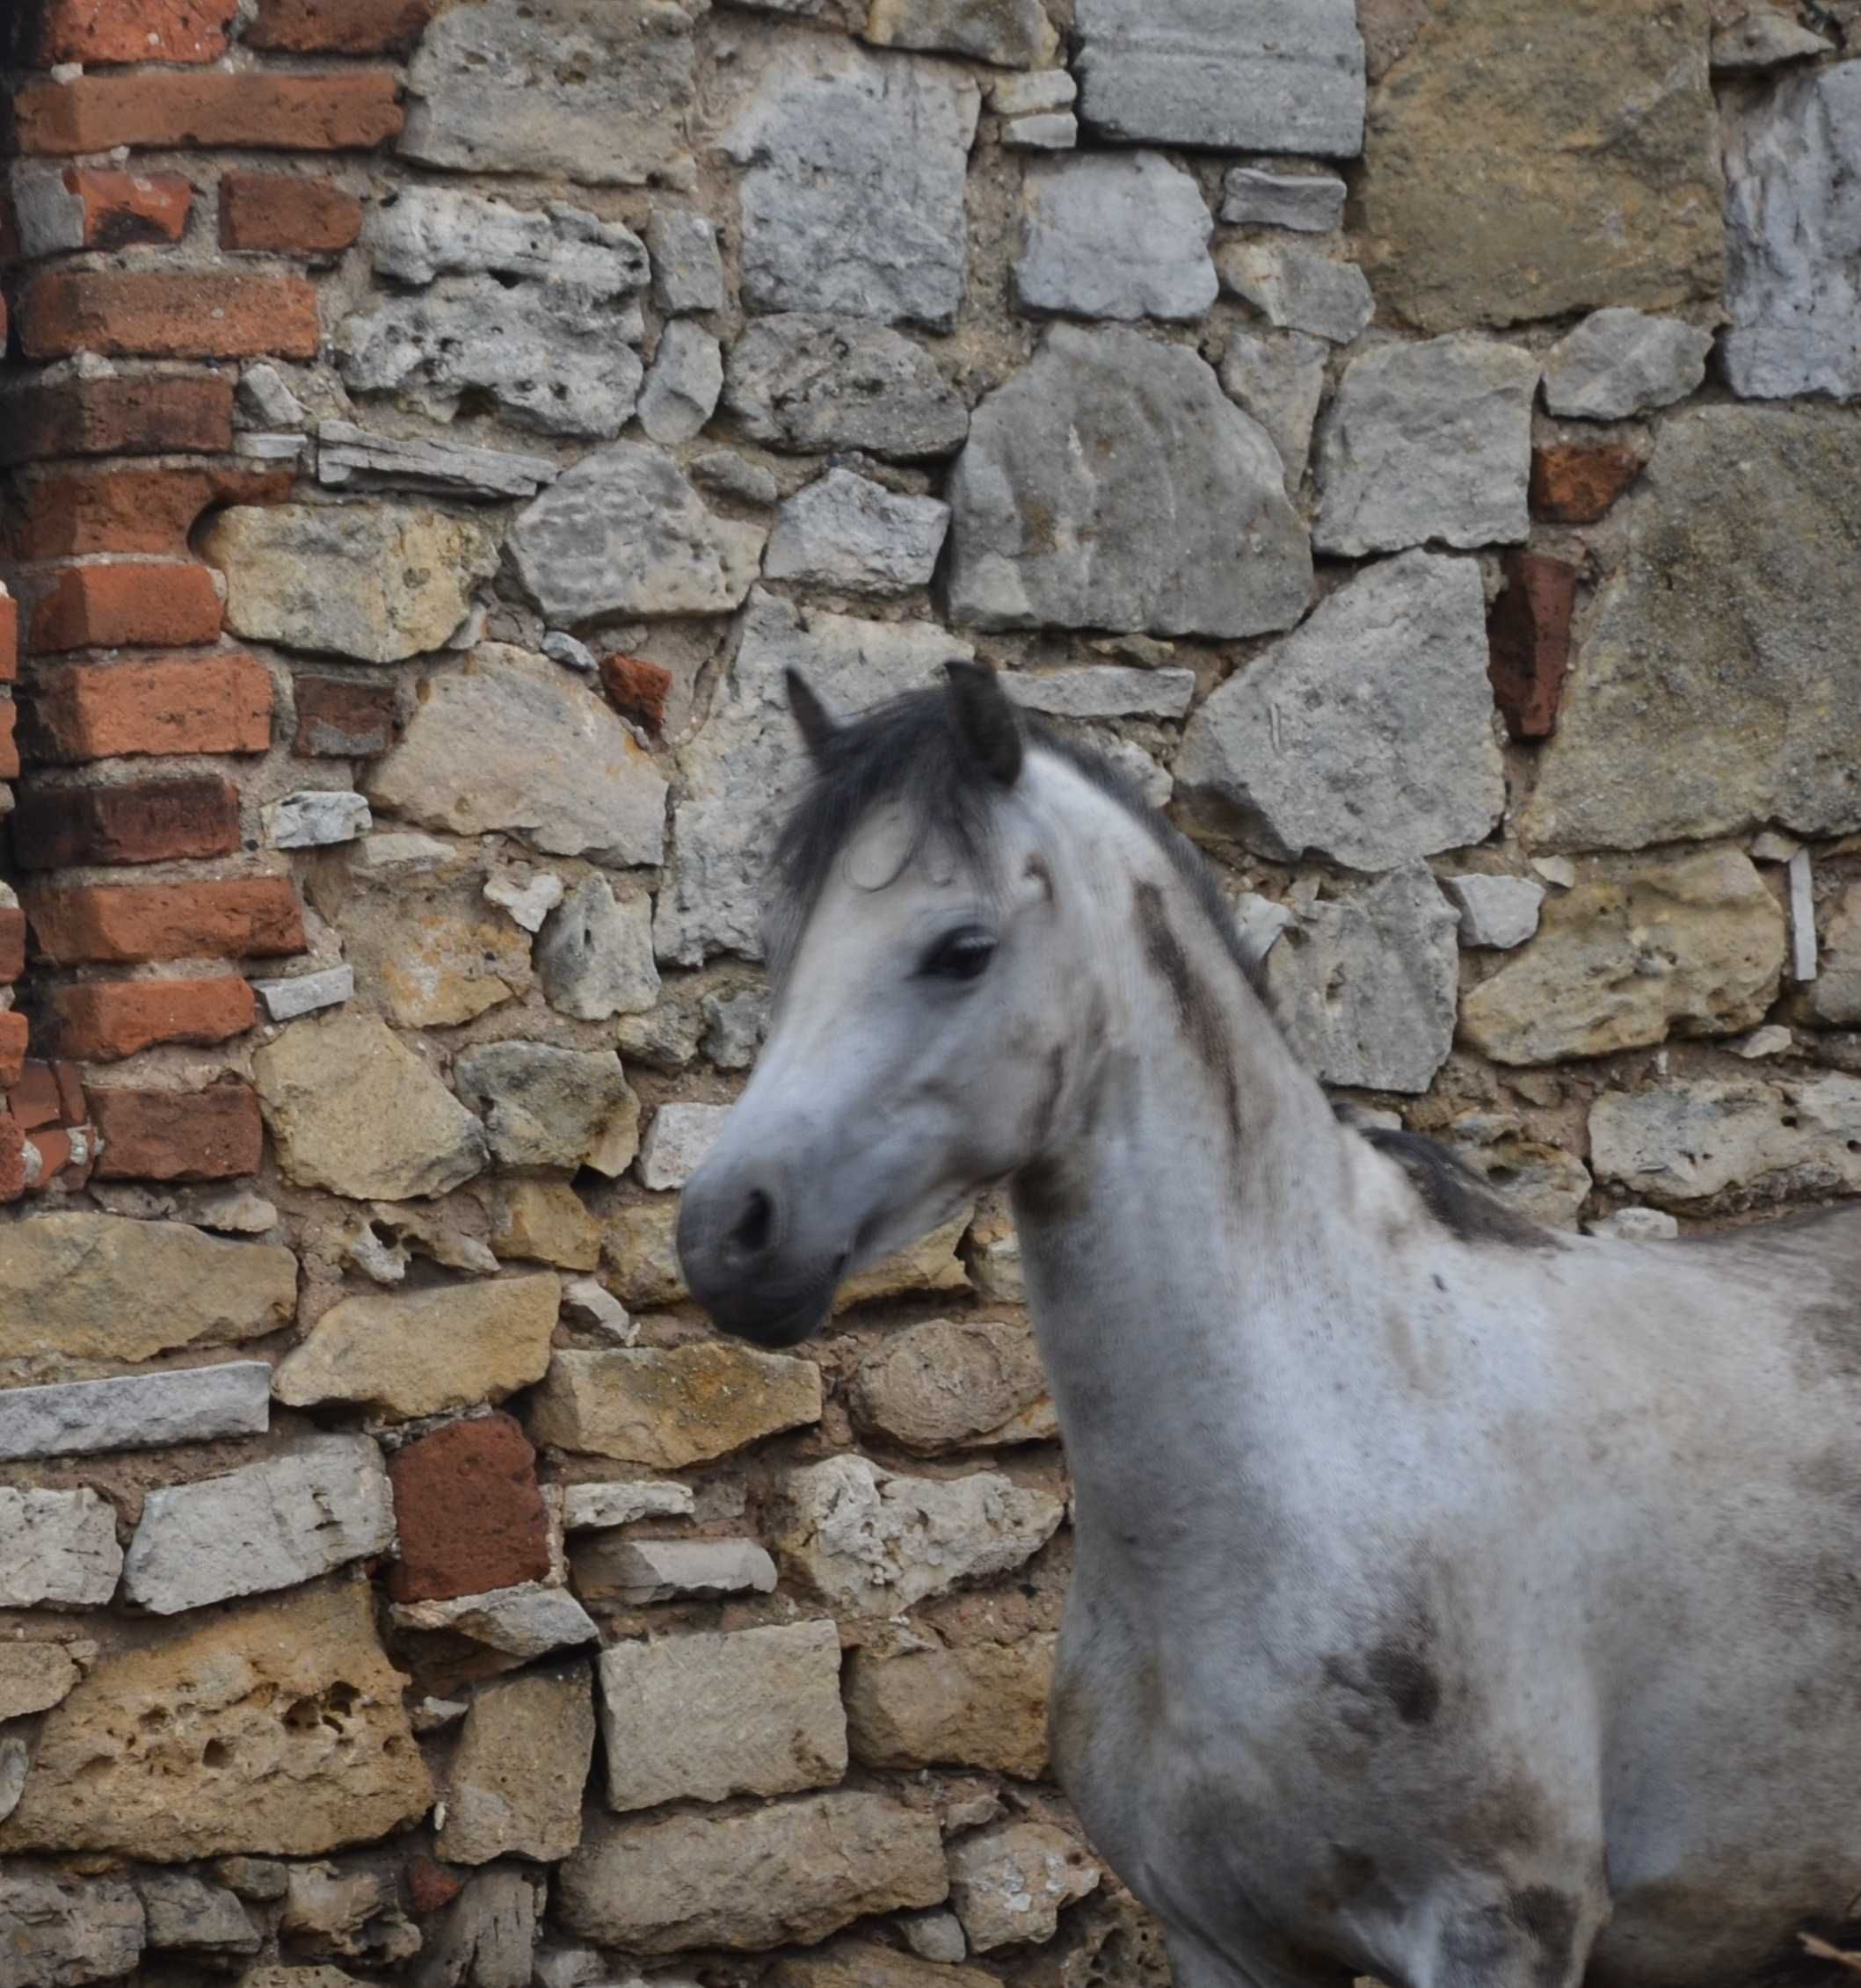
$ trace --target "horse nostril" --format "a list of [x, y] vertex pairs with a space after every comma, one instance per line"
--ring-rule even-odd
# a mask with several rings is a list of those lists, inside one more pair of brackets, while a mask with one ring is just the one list
[[767, 1193], [759, 1189], [751, 1192], [729, 1239], [732, 1251], [740, 1259], [759, 1258], [768, 1250], [774, 1237], [774, 1213], [773, 1201]]

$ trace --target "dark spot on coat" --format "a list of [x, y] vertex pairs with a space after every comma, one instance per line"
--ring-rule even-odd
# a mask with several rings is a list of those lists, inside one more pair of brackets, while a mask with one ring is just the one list
[[1578, 1899], [1548, 1886], [1536, 1885], [1515, 1890], [1502, 1903], [1465, 1909], [1447, 1919], [1441, 1934], [1441, 1970], [1437, 1978], [1443, 1988], [1489, 1988], [1493, 1982], [1531, 1980], [1536, 1988], [1559, 1988], [1573, 1978], [1576, 1965], [1575, 1943], [1581, 1916]]
[[1450, 1235], [1468, 1244], [1495, 1244], [1518, 1248], [1548, 1249], [1559, 1246], [1558, 1237], [1494, 1197], [1461, 1162], [1437, 1143], [1414, 1133], [1371, 1127], [1362, 1133], [1370, 1144], [1401, 1166], [1433, 1220]]
[[1242, 1134], [1238, 1082], [1225, 1011], [1186, 952], [1170, 924], [1161, 889], [1152, 882], [1138, 882], [1133, 889], [1139, 938], [1146, 961], [1167, 986], [1189, 1044], [1213, 1079], [1222, 1099], [1232, 1148], [1238, 1152]]
[[1439, 1679], [1423, 1658], [1415, 1651], [1399, 1643], [1385, 1643], [1370, 1651], [1364, 1666], [1372, 1684], [1384, 1694], [1406, 1725], [1432, 1724], [1440, 1709], [1442, 1692]]

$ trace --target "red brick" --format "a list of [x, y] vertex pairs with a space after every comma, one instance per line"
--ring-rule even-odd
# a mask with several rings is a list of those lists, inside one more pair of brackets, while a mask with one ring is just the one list
[[48, 560], [100, 552], [145, 553], [186, 558], [190, 534], [201, 512], [217, 503], [257, 504], [283, 500], [291, 494], [295, 478], [293, 468], [223, 465], [165, 468], [142, 465], [84, 465], [19, 481], [15, 487], [16, 505], [23, 516], [14, 536], [18, 558]]
[[222, 146], [262, 149], [314, 150], [371, 149], [398, 135], [404, 121], [396, 76], [385, 69], [357, 69], [338, 74], [287, 75], [254, 72], [199, 74], [152, 70], [124, 75], [85, 76], [66, 83], [34, 81], [18, 91], [13, 102], [17, 149], [28, 154], [84, 155], [121, 146], [161, 149]]
[[215, 775], [85, 787], [34, 786], [20, 796], [11, 822], [16, 860], [26, 869], [45, 869], [87, 865], [129, 864], [206, 858], [236, 852], [240, 841], [238, 794], [229, 782]]
[[602, 683], [612, 703], [622, 715], [641, 724], [651, 733], [657, 736], [663, 726], [666, 700], [672, 683], [672, 673], [665, 667], [643, 659], [615, 653], [601, 660], [599, 666]]
[[0, 983], [11, 983], [21, 978], [24, 973], [26, 924], [25, 911], [18, 907], [0, 907]]
[[73, 1142], [69, 1132], [62, 1128], [45, 1128], [33, 1134], [28, 1143], [31, 1149], [30, 1170], [33, 1172], [33, 1187], [42, 1191], [61, 1175], [73, 1158]]
[[28, 1028], [26, 1016], [17, 1011], [0, 1012], [0, 1086], [11, 1085], [18, 1082], [23, 1071], [27, 1044]]
[[146, 62], [200, 63], [212, 61], [226, 51], [229, 26], [238, 0], [41, 0], [37, 33], [29, 37], [30, 55], [41, 66], [70, 62], [99, 64]]
[[549, 1564], [547, 1520], [534, 1471], [534, 1451], [513, 1418], [500, 1414], [453, 1424], [402, 1447], [389, 1463], [401, 1553], [389, 1574], [389, 1593], [399, 1601], [446, 1599], [545, 1578]]
[[59, 1092], [62, 1121], [68, 1124], [83, 1123], [87, 1118], [86, 1099], [80, 1076], [76, 1065], [67, 1059], [59, 1058], [53, 1061], [50, 1067]]
[[302, 757], [368, 758], [385, 751], [393, 740], [396, 695], [392, 683], [305, 674], [294, 678], [297, 725], [293, 751]]
[[0, 781], [17, 779], [20, 772], [20, 763], [16, 735], [18, 708], [11, 699], [0, 698]]
[[229, 172], [221, 178], [219, 191], [219, 239], [223, 249], [311, 254], [336, 252], [351, 245], [361, 233], [362, 203], [354, 196], [325, 181], [304, 176], [277, 173]]
[[25, 1063], [20, 1073], [8, 1087], [7, 1110], [24, 1130], [33, 1132], [41, 1127], [59, 1123], [63, 1114], [63, 1099], [52, 1067], [41, 1059]]
[[461, 1880], [429, 1856], [418, 1854], [410, 1858], [405, 1867], [406, 1890], [410, 1911], [417, 1917], [426, 1917], [454, 1901], [463, 1889]]
[[9, 1115], [0, 1111], [0, 1204], [18, 1200], [25, 1192], [26, 1169], [25, 1133]]
[[270, 744], [273, 695], [270, 676], [256, 659], [243, 651], [230, 650], [205, 655], [160, 657], [119, 664], [69, 665], [41, 673], [26, 707], [26, 748], [35, 758], [68, 764], [118, 756], [263, 752]]
[[1603, 517], [1640, 473], [1645, 460], [1632, 449], [1620, 445], [1559, 445], [1539, 448], [1533, 452], [1530, 482], [1530, 505], [1535, 516], [1547, 520], [1577, 524], [1595, 522]]
[[229, 376], [213, 373], [25, 381], [10, 389], [0, 400], [0, 461], [8, 464], [63, 455], [129, 454], [180, 451], [219, 452], [231, 448], [234, 384]]
[[140, 562], [104, 566], [68, 567], [53, 570], [44, 591], [31, 603], [28, 643], [37, 652], [61, 652], [84, 647], [182, 645], [211, 642], [221, 633], [222, 606], [210, 570], [199, 564]]
[[20, 309], [21, 347], [29, 358], [55, 358], [79, 352], [172, 358], [280, 355], [303, 359], [316, 356], [320, 334], [316, 291], [302, 278], [167, 269], [54, 269], [42, 271], [27, 281]]
[[1489, 673], [1497, 702], [1513, 738], [1540, 739], [1554, 732], [1564, 680], [1568, 674], [1571, 627], [1578, 575], [1576, 568], [1553, 558], [1515, 549], [1507, 553], [1501, 564], [1506, 584], [1488, 615]]
[[64, 169], [64, 185], [82, 203], [82, 241], [70, 245], [103, 250], [142, 243], [178, 242], [182, 238], [194, 192], [189, 179], [177, 173], [139, 174], [127, 171], [74, 166]]
[[375, 54], [404, 52], [415, 43], [434, 12], [434, 0], [258, 0], [258, 14], [244, 38], [250, 47], [299, 53]]
[[0, 587], [0, 682], [10, 683], [17, 679], [19, 649], [19, 619], [18, 601]]
[[39, 955], [54, 964], [151, 961], [204, 957], [233, 959], [299, 954], [305, 949], [302, 908], [294, 884], [285, 877], [269, 877], [138, 885], [95, 884], [34, 889], [24, 894]]
[[235, 976], [206, 979], [91, 982], [55, 988], [47, 998], [44, 1012], [53, 1043], [62, 1055], [98, 1063], [117, 1060], [158, 1043], [210, 1046], [246, 1033], [256, 1021], [256, 1000], [247, 982]]
[[93, 1091], [90, 1100], [93, 1121], [101, 1140], [95, 1176], [106, 1179], [200, 1180], [239, 1178], [257, 1172], [262, 1157], [263, 1126], [256, 1093], [244, 1083], [227, 1083], [193, 1092], [111, 1088]]

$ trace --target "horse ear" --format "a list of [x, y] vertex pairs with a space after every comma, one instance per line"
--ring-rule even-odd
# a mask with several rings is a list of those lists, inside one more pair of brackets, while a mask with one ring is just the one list
[[824, 765], [840, 727], [800, 672], [791, 666], [785, 670], [784, 679], [789, 708], [811, 757], [818, 765]]
[[995, 671], [985, 664], [955, 661], [946, 664], [951, 710], [959, 736], [983, 770], [1003, 787], [1012, 787], [1021, 771], [1024, 749], [1021, 721]]

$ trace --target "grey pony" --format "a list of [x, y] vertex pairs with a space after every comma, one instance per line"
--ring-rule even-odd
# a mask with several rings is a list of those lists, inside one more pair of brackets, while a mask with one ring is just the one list
[[1076, 1555], [1050, 1716], [1057, 1773], [1099, 1852], [1164, 1923], [1180, 1988], [1316, 1988], [1370, 1972], [1398, 1988], [1693, 1988], [1752, 1980], [1786, 1963], [1803, 1928], [1836, 1932], [1861, 1894], [1861, 1225], [1851, 1211], [1672, 1244], [1552, 1235], [1510, 1214], [1423, 1143], [1349, 1129], [1282, 1043], [1200, 859], [1103, 767], [1020, 720], [991, 673], [968, 666], [950, 684], [838, 726], [798, 683], [789, 694], [820, 773], [785, 835], [768, 939], [779, 998], [767, 1048], [680, 1208], [680, 1249], [692, 1290], [722, 1327], [767, 1345], [794, 1344], [823, 1321], [840, 1279], [935, 1226], [988, 1182], [1009, 1182], [1029, 1295], [1076, 1489]]

